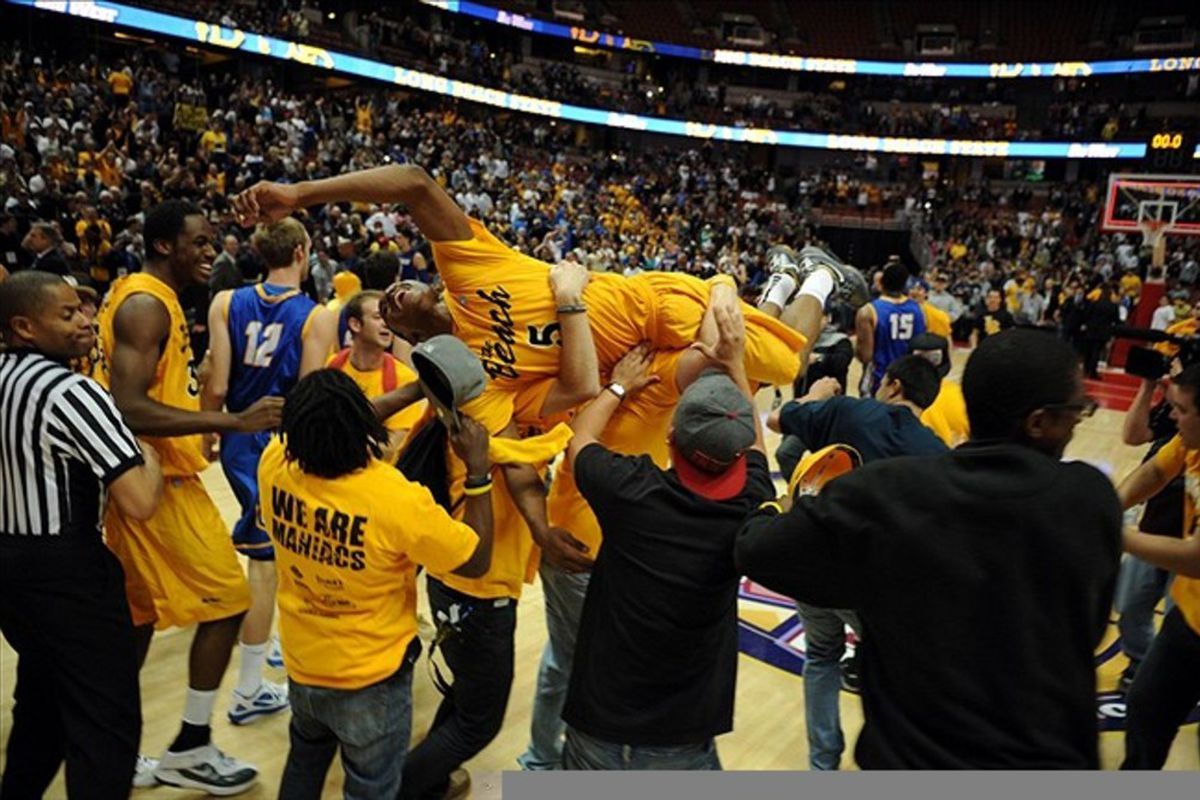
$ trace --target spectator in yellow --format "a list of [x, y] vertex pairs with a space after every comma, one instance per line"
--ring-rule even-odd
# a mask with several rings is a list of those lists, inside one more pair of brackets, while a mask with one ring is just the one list
[[909, 346], [909, 352], [927, 359], [933, 363], [941, 380], [940, 390], [933, 403], [923, 411], [920, 417], [921, 423], [932, 430], [948, 447], [955, 447], [969, 439], [970, 428], [964, 396], [960, 384], [948, 377], [951, 367], [949, 339], [926, 332], [913, 338]]
[[130, 98], [134, 82], [131, 69], [122, 62], [121, 67], [111, 70], [106, 78], [115, 106], [120, 108], [126, 105]]
[[[384, 293], [374, 290], [365, 290], [354, 295], [345, 305], [345, 315], [351, 338], [350, 345], [331, 356], [326, 366], [346, 373], [364, 393], [368, 399], [374, 399], [396, 388], [417, 380], [416, 372], [391, 354], [394, 337], [379, 312], [379, 302]], [[384, 460], [389, 462], [393, 460], [409, 429], [425, 415], [427, 401], [420, 401], [389, 416], [384, 422], [389, 434], [389, 444]]]
[[928, 284], [922, 279], [913, 279], [909, 280], [908, 289], [909, 297], [918, 303], [925, 317], [927, 332], [946, 339], [950, 338], [952, 325], [950, 317], [947, 313], [928, 302]]
[[1122, 301], [1127, 303], [1130, 307], [1136, 304], [1140, 296], [1142, 289], [1142, 281], [1138, 275], [1135, 267], [1127, 267], [1120, 279], [1119, 287]]
[[201, 136], [199, 145], [202, 156], [207, 159], [217, 155], [224, 156], [227, 151], [227, 137], [224, 131], [218, 129], [216, 125], [210, 120], [206, 130]]

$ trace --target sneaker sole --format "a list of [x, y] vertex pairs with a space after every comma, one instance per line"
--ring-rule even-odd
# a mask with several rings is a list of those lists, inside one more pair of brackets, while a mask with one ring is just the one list
[[235, 715], [233, 712], [227, 713], [227, 718], [231, 724], [242, 726], [248, 724], [262, 717], [272, 715], [290, 709], [290, 703], [281, 706], [269, 709], [254, 710]]
[[253, 787], [257, 781], [257, 775], [248, 782], [231, 786], [218, 786], [190, 778], [171, 771], [173, 773], [165, 777], [156, 772], [155, 776], [159, 783], [177, 788], [194, 789], [202, 791], [214, 796], [233, 796], [243, 793]]

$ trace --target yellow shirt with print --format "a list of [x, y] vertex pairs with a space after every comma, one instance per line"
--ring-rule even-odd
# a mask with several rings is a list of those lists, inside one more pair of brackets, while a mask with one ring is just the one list
[[971, 433], [963, 392], [960, 384], [949, 379], [943, 379], [939, 392], [933, 404], [923, 411], [920, 417], [921, 423], [932, 430], [948, 447], [954, 448], [966, 441]]
[[[368, 399], [375, 399], [385, 393], [383, 382], [383, 367], [370, 371], [361, 371], [354, 367], [351, 360], [347, 359], [339, 369], [352, 379]], [[410, 430], [424, 416], [428, 401], [422, 400], [395, 413], [385, 420], [385, 426], [389, 431]], [[397, 358], [394, 362], [397, 387], [417, 381], [417, 373]], [[330, 364], [338, 357], [335, 353], [326, 363]]]
[[201, 148], [209, 155], [216, 153], [221, 154], [225, 153], [227, 148], [227, 138], [225, 132], [210, 130], [206, 130], [202, 135], [200, 141]]
[[[1184, 477], [1184, 521], [1183, 536], [1188, 537], [1197, 535], [1197, 509], [1200, 505], [1200, 451], [1186, 448], [1177, 434], [1173, 439], [1161, 448], [1154, 456], [1156, 466], [1163, 474], [1175, 477], [1182, 473]], [[1200, 634], [1200, 579], [1176, 575], [1171, 586], [1171, 595], [1185, 620], [1195, 633]]]
[[[175, 291], [164, 282], [144, 271], [120, 277], [111, 287], [96, 317], [99, 340], [98, 357], [94, 363], [91, 376], [106, 388], [110, 388], [111, 374], [110, 359], [115, 340], [114, 329], [115, 316], [125, 300], [136, 294], [147, 294], [159, 300], [166, 308], [170, 318], [169, 335], [157, 363], [153, 379], [147, 390], [148, 397], [156, 402], [188, 411], [200, 411], [200, 394], [187, 321]], [[203, 454], [202, 436], [197, 434], [177, 437], [141, 437], [153, 446], [160, 456], [164, 477], [195, 476], [209, 465]]]
[[382, 681], [397, 671], [416, 632], [416, 565], [441, 572], [458, 568], [472, 556], [479, 539], [470, 527], [449, 517], [426, 489], [383, 462], [374, 459], [365, 468], [333, 480], [305, 474], [295, 462], [288, 462], [282, 441], [276, 436], [262, 453], [258, 473], [262, 518], [274, 544], [279, 580], [278, 590], [279, 624], [285, 664], [289, 677], [305, 685], [354, 690]]

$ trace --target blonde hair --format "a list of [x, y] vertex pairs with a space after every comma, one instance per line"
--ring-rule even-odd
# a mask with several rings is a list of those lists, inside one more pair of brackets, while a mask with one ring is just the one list
[[303, 247], [308, 240], [308, 235], [302, 223], [294, 218], [289, 217], [270, 225], [259, 226], [252, 238], [252, 245], [262, 258], [268, 269], [276, 269], [289, 266], [293, 260], [293, 255], [297, 247]]

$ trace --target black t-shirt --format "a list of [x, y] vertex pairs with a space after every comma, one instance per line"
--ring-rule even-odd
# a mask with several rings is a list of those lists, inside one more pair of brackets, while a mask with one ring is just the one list
[[976, 319], [975, 327], [978, 333], [978, 338], [980, 342], [992, 335], [997, 334], [1014, 326], [1014, 319], [1008, 310], [1002, 308], [994, 312], [986, 310]]
[[[1175, 478], [1156, 495], [1147, 501], [1137, 528], [1142, 532], [1179, 538], [1183, 536], [1184, 517], [1184, 479], [1182, 475]], [[1142, 462], [1151, 459], [1179, 430], [1170, 415], [1171, 411], [1169, 403], [1162, 401], [1151, 409], [1149, 416], [1149, 427], [1154, 437], [1154, 441]]]
[[563, 720], [584, 733], [612, 743], [647, 746], [694, 745], [732, 729], [737, 665], [737, 574], [733, 559], [734, 539], [747, 513], [775, 494], [765, 455], [754, 450], [747, 455], [747, 483], [741, 495], [720, 503], [699, 497], [681, 485], [673, 471], [661, 471], [648, 456], [621, 456], [593, 443], [578, 453], [573, 470], [579, 489], [597, 516], [604, 536], [584, 604]]
[[938, 456], [904, 457], [870, 463], [828, 484], [819, 495], [800, 498], [789, 513], [753, 512], [737, 540], [737, 563], [746, 576], [772, 590], [821, 607], [856, 609], [864, 630], [859, 662], [865, 723], [856, 748], [856, 762], [865, 769], [1098, 769], [1094, 652], [1107, 630], [1121, 550], [1121, 507], [1111, 481], [1092, 466], [1059, 460], [1016, 444], [971, 442]]

